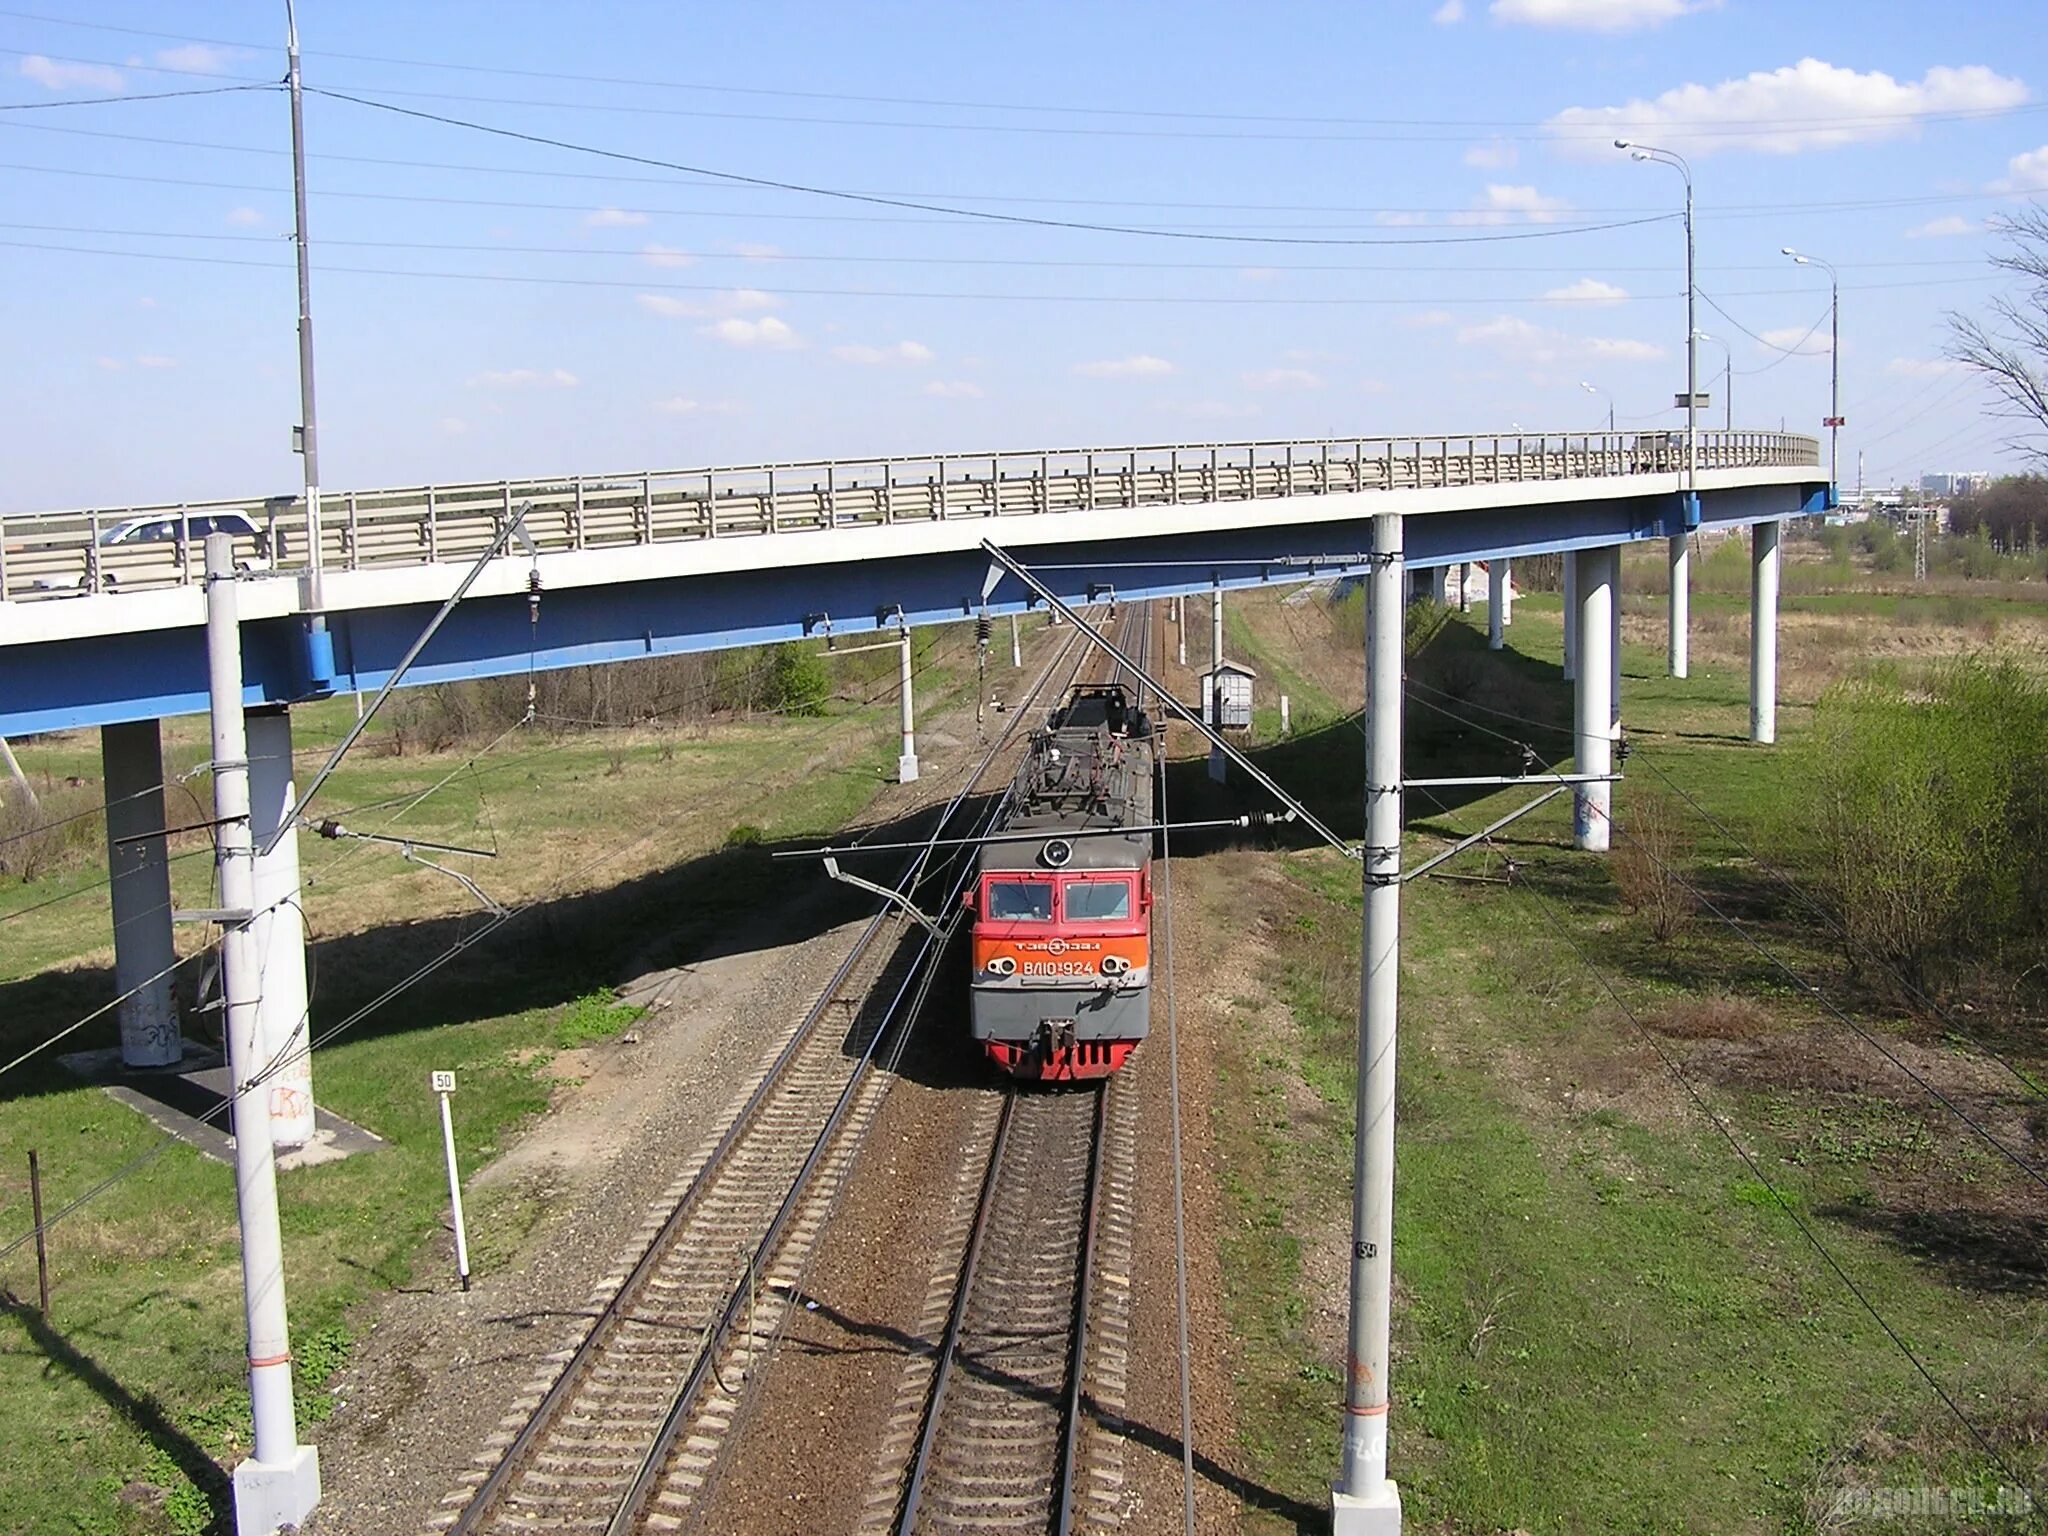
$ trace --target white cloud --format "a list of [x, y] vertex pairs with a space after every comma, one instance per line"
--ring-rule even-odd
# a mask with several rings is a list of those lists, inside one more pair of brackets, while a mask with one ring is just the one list
[[258, 210], [244, 206], [231, 209], [225, 216], [225, 224], [236, 227], [255, 227], [264, 223], [264, 217]]
[[1453, 25], [1464, 19], [1466, 13], [1464, 0], [1446, 0], [1433, 12], [1431, 18], [1434, 23], [1441, 26]]
[[143, 369], [158, 370], [174, 369], [178, 366], [176, 359], [165, 355], [143, 354], [135, 358], [136, 366]]
[[1629, 297], [1626, 290], [1616, 285], [1590, 277], [1586, 277], [1568, 285], [1546, 291], [1542, 297], [1549, 302], [1588, 304], [1609, 304], [1621, 302]]
[[981, 386], [970, 381], [934, 381], [924, 384], [921, 393], [935, 398], [956, 399], [981, 399], [985, 393]]
[[241, 50], [217, 47], [201, 43], [189, 43], [157, 51], [153, 61], [164, 69], [207, 74], [223, 73]]
[[1517, 163], [1519, 152], [1517, 147], [1512, 141], [1496, 138], [1470, 147], [1463, 153], [1463, 163], [1470, 167], [1488, 170], [1500, 170], [1510, 168]]
[[509, 370], [488, 370], [472, 375], [468, 381], [469, 386], [494, 389], [552, 388], [576, 387], [580, 382], [578, 376], [562, 368], [546, 369], [521, 368]]
[[1315, 389], [1323, 387], [1325, 381], [1312, 371], [1301, 368], [1270, 368], [1245, 372], [1241, 377], [1246, 386], [1257, 389]]
[[675, 396], [653, 402], [653, 409], [664, 414], [679, 415], [720, 414], [731, 413], [736, 407], [731, 401], [706, 401], [680, 396]]
[[749, 260], [768, 261], [779, 259], [781, 255], [779, 248], [771, 244], [743, 242], [735, 242], [730, 248], [734, 254]]
[[1320, 349], [1295, 347], [1284, 349], [1280, 355], [1287, 362], [1297, 364], [1325, 364], [1341, 362], [1343, 358], [1337, 353]]
[[1571, 358], [1590, 359], [1622, 363], [1646, 362], [1665, 356], [1662, 346], [1625, 338], [1576, 337], [1515, 316], [1503, 315], [1459, 328], [1454, 337], [1459, 344], [1494, 348], [1530, 363], [1547, 364]]
[[2029, 98], [2025, 84], [1981, 66], [1931, 68], [1920, 81], [1900, 81], [1879, 71], [1861, 73], [1808, 57], [1793, 65], [1711, 85], [1689, 84], [1620, 106], [1566, 109], [1545, 125], [1573, 151], [1587, 157], [1612, 158], [1614, 137], [1645, 140], [1700, 156], [1719, 150], [1744, 149], [1777, 155], [1916, 135], [1921, 117], [1935, 113], [1992, 111], [2021, 105]]
[[96, 365], [100, 368], [107, 371], [123, 371], [126, 365], [118, 358], [102, 355], [95, 359]]
[[1531, 223], [1555, 222], [1559, 213], [1570, 206], [1564, 200], [1540, 194], [1535, 187], [1526, 185], [1489, 184], [1472, 211], [1452, 214], [1448, 222], [1461, 225], [1499, 225], [1526, 220]]
[[447, 435], [461, 435], [469, 431], [469, 425], [465, 420], [455, 417], [445, 417], [439, 423], [441, 431]]
[[758, 320], [749, 320], [736, 317], [727, 318], [700, 329], [700, 334], [736, 347], [781, 350], [795, 349], [802, 345], [801, 339], [786, 323], [773, 316], [765, 316]]
[[1935, 219], [1907, 230], [1905, 234], [1907, 238], [1934, 238], [1958, 236], [1980, 232], [1982, 225], [1958, 216], [1952, 215]]
[[1690, 13], [1715, 7], [1719, 0], [1494, 0], [1489, 12], [1497, 21], [1552, 28], [1612, 32], [1657, 26]]
[[644, 226], [650, 221], [645, 213], [613, 207], [604, 207], [584, 215], [583, 226], [590, 228], [602, 228]]
[[1945, 358], [1929, 359], [1917, 359], [1897, 357], [1889, 362], [1883, 371], [1888, 376], [1912, 378], [1934, 378], [1944, 376], [1964, 366], [1958, 360]]
[[1073, 372], [1087, 377], [1110, 378], [1156, 377], [1173, 373], [1176, 369], [1170, 361], [1152, 355], [1136, 354], [1123, 358], [1090, 361], [1075, 365]]
[[841, 345], [832, 348], [833, 355], [843, 361], [870, 366], [901, 364], [921, 365], [934, 361], [936, 355], [929, 347], [913, 340], [904, 340], [889, 346]]
[[636, 295], [636, 302], [652, 313], [667, 318], [712, 318], [772, 310], [781, 307], [781, 300], [776, 296], [758, 289], [741, 288], [721, 292], [704, 299], [685, 299], [669, 294], [644, 292]]
[[1781, 351], [1791, 351], [1800, 356], [1826, 355], [1830, 349], [1830, 338], [1825, 332], [1796, 325], [1766, 330], [1758, 335], [1767, 346]]
[[20, 75], [52, 90], [87, 88], [108, 91], [120, 90], [127, 83], [119, 69], [95, 64], [59, 62], [42, 55], [32, 54], [22, 58], [17, 69]]
[[1991, 185], [1990, 190], [1998, 192], [2016, 192], [2048, 189], [2048, 145], [2013, 157], [2008, 163], [2008, 177]]
[[664, 269], [678, 269], [695, 265], [696, 257], [687, 252], [655, 242], [651, 242], [643, 246], [641, 254], [644, 261], [651, 266]]

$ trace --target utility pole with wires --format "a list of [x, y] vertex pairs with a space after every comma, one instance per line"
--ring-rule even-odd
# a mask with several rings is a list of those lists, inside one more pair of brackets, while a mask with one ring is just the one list
[[223, 950], [224, 1039], [228, 1052], [253, 1425], [253, 1454], [234, 1469], [237, 1536], [266, 1536], [303, 1521], [320, 1500], [317, 1448], [297, 1443], [275, 1155], [269, 1109], [269, 1065], [259, 1012], [263, 965], [254, 927], [256, 880], [236, 575], [231, 535], [214, 533], [205, 539], [206, 613], [212, 757]]
[[307, 558], [305, 604], [313, 613], [315, 626], [324, 630], [323, 558], [313, 332], [311, 306], [302, 86], [298, 37], [292, 0], [286, 0], [288, 84], [294, 189], [294, 243], [296, 258], [298, 303], [297, 338], [302, 421], [295, 435], [303, 463], [307, 526]]

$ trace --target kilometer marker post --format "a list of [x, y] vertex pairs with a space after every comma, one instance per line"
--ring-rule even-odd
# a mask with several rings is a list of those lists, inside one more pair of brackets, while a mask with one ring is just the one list
[[451, 1097], [456, 1088], [455, 1075], [452, 1071], [434, 1071], [430, 1074], [431, 1088], [438, 1096], [446, 1165], [450, 1192], [458, 1273], [462, 1290], [467, 1293], [472, 1286], [466, 1239], [466, 1230], [452, 1120]]

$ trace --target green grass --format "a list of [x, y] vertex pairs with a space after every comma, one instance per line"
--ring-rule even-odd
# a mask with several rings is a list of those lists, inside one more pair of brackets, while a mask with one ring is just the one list
[[[1626, 1017], [1561, 941], [1532, 894], [1425, 880], [1404, 890], [1392, 1474], [1401, 1481], [1412, 1528], [1448, 1532], [1819, 1532], [1839, 1488], [1937, 1486], [1995, 1492], [2001, 1480], [1900, 1351], [1800, 1235], [1804, 1220], [2010, 1461], [2039, 1486], [2048, 1373], [2037, 1326], [2041, 1289], [2017, 1253], [2003, 1270], [1979, 1248], [1922, 1239], [1896, 1217], [1953, 1192], [1991, 1192], [2038, 1213], [2037, 1195], [1902, 1081], [1884, 1097], [1850, 1096], [1725, 1068], [1710, 1045], [1667, 1042], [1692, 1080], [1756, 1158], [1768, 1188], [1673, 1085]], [[1268, 924], [1276, 957], [1265, 994], [1285, 1007], [1286, 1029], [1259, 1028], [1260, 998], [1238, 1004], [1217, 1099], [1228, 1212], [1223, 1254], [1230, 1328], [1242, 1341], [1238, 1437], [1259, 1482], [1298, 1505], [1321, 1508], [1338, 1454], [1339, 1359], [1312, 1319], [1309, 1244], [1348, 1235], [1359, 905], [1356, 865], [1313, 851], [1285, 856], [1292, 894]], [[1556, 801], [1506, 834], [1536, 887], [1645, 1021], [1679, 1001], [1725, 995], [1755, 1000], [1793, 1041], [1821, 1019], [1813, 1004], [1710, 918], [1659, 945], [1627, 910], [1603, 862], [1568, 852], [1567, 810]], [[1739, 669], [1706, 669], [1682, 684], [1663, 678], [1661, 647], [1626, 648], [1627, 712], [1643, 754], [1774, 859], [1797, 861], [1797, 753], [1746, 744], [1747, 683]], [[1693, 818], [1695, 876], [1759, 926], [1772, 949], [1863, 1011], [1828, 935], [1799, 923], [1734, 847]], [[1502, 668], [1541, 677], [1560, 650], [1556, 596], [1520, 602]], [[1416, 853], [1527, 798], [1509, 790], [1442, 813], [1411, 795], [1411, 842]], [[1355, 787], [1357, 744], [1335, 733], [1300, 746], [1347, 755]], [[1660, 780], [1639, 760], [1617, 806]], [[1417, 738], [1410, 708], [1410, 761], [1452, 745]], [[1552, 719], [1563, 719], [1570, 687], [1551, 683]], [[1253, 611], [1243, 652], [1264, 669]], [[1898, 1034], [1906, 1022], [1866, 1011], [1869, 1027]], [[1250, 1530], [1290, 1529], [1277, 1515], [1251, 1514]], [[1784, 733], [1795, 743], [1806, 712], [1783, 711]]]

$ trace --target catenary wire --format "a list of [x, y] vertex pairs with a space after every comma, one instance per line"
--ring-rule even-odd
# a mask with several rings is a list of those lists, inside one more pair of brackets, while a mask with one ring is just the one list
[[[1421, 126], [1469, 129], [1548, 126], [1548, 120], [1355, 118], [1285, 116], [945, 99], [798, 90], [593, 74], [308, 48], [306, 57], [467, 73], [720, 94], [914, 107], [1185, 120], [1348, 126]], [[1722, 126], [1750, 128], [1780, 126], [1811, 128], [1944, 120], [1970, 121], [2048, 110], [2041, 105], [2024, 103], [2008, 107], [1952, 109], [1944, 112], [1866, 114], [1834, 118], [1787, 118], [1715, 119]], [[0, 16], [96, 31], [267, 53], [277, 51], [277, 41], [255, 42], [196, 37], [4, 8]], [[1602, 120], [1606, 128], [1665, 127], [1668, 121]], [[168, 67], [122, 65], [173, 73], [210, 73]]]

